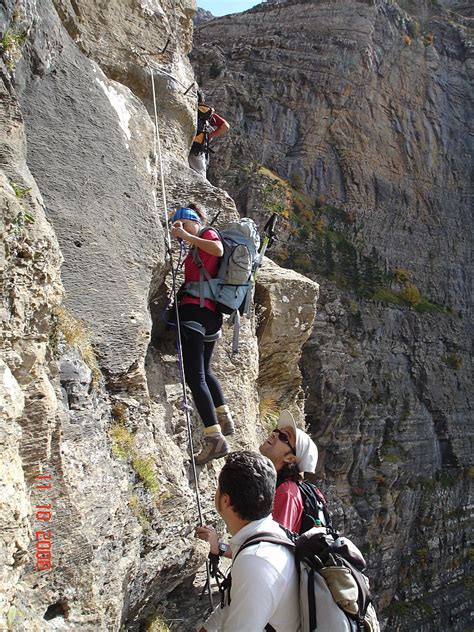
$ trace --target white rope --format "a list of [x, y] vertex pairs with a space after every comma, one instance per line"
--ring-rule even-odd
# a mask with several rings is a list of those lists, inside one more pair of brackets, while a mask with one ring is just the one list
[[[147, 59], [141, 54], [149, 70], [151, 79], [154, 114], [154, 177], [153, 196], [155, 213], [158, 214], [156, 194], [157, 174], [159, 168], [164, 214], [166, 245], [170, 259], [173, 282], [173, 294], [176, 317], [178, 344], [178, 361], [180, 373], [180, 377], [183, 393], [183, 407], [186, 419], [186, 423], [196, 497], [200, 527], [204, 524], [200, 498], [200, 492], [196, 466], [193, 454], [193, 441], [190, 416], [191, 407], [188, 403], [184, 371], [178, 299], [176, 288], [176, 278], [178, 271], [173, 266], [171, 241], [164, 174], [156, 99], [154, 72]], [[210, 605], [213, 609], [213, 601], [211, 589], [211, 581], [209, 560], [206, 560], [207, 584]]]
[[159, 167], [164, 214], [165, 231], [166, 239], [166, 245], [171, 258], [171, 238], [169, 228], [169, 221], [166, 194], [161, 146], [161, 141], [159, 131], [158, 117], [156, 101], [155, 81], [153, 71], [147, 60], [145, 60], [148, 66], [151, 78], [154, 113], [154, 159], [155, 163], [154, 168], [154, 180], [153, 195], [155, 212], [158, 214], [156, 195], [156, 191], [158, 168], [158, 160], [159, 162]]

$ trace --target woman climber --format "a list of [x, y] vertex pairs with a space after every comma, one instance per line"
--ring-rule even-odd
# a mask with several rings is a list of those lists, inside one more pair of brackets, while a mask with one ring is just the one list
[[[234, 424], [220, 384], [210, 367], [212, 355], [216, 341], [221, 336], [222, 314], [217, 310], [215, 301], [207, 298], [202, 301], [199, 297], [192, 296], [185, 291], [181, 293], [178, 306], [181, 331], [182, 349], [185, 379], [191, 391], [198, 412], [204, 425], [204, 447], [194, 458], [197, 465], [202, 465], [213, 459], [217, 459], [229, 454], [230, 448], [224, 436], [234, 434]], [[175, 238], [183, 241], [190, 245], [190, 250], [184, 261], [184, 271], [185, 283], [199, 281], [200, 273], [197, 261], [202, 263], [210, 278], [216, 278], [223, 250], [223, 245], [217, 232], [210, 227], [205, 227], [206, 217], [203, 211], [196, 205], [190, 203], [189, 207], [179, 208], [171, 218], [171, 235]]]

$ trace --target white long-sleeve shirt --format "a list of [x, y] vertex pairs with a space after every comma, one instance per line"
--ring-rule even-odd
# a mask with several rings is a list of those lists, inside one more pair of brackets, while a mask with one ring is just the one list
[[[231, 603], [223, 608], [218, 606], [205, 623], [205, 629], [209, 632], [262, 632], [269, 622], [277, 632], [300, 632], [300, 621], [297, 572], [293, 552], [285, 546], [262, 542], [244, 549], [237, 557], [232, 565]], [[230, 544], [234, 557], [246, 539], [263, 532], [271, 533], [281, 538], [285, 536], [278, 524], [270, 517], [249, 523], [233, 536]]]

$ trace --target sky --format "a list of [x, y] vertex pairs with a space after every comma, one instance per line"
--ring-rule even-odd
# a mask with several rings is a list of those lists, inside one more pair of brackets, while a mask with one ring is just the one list
[[197, 0], [197, 6], [210, 11], [215, 17], [246, 10], [260, 3], [254, 0]]

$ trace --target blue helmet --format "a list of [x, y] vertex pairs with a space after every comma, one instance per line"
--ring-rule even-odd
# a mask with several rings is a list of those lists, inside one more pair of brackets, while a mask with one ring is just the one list
[[179, 220], [191, 220], [196, 221], [201, 224], [202, 222], [201, 218], [197, 212], [190, 208], [182, 207], [177, 209], [171, 219], [171, 224]]

